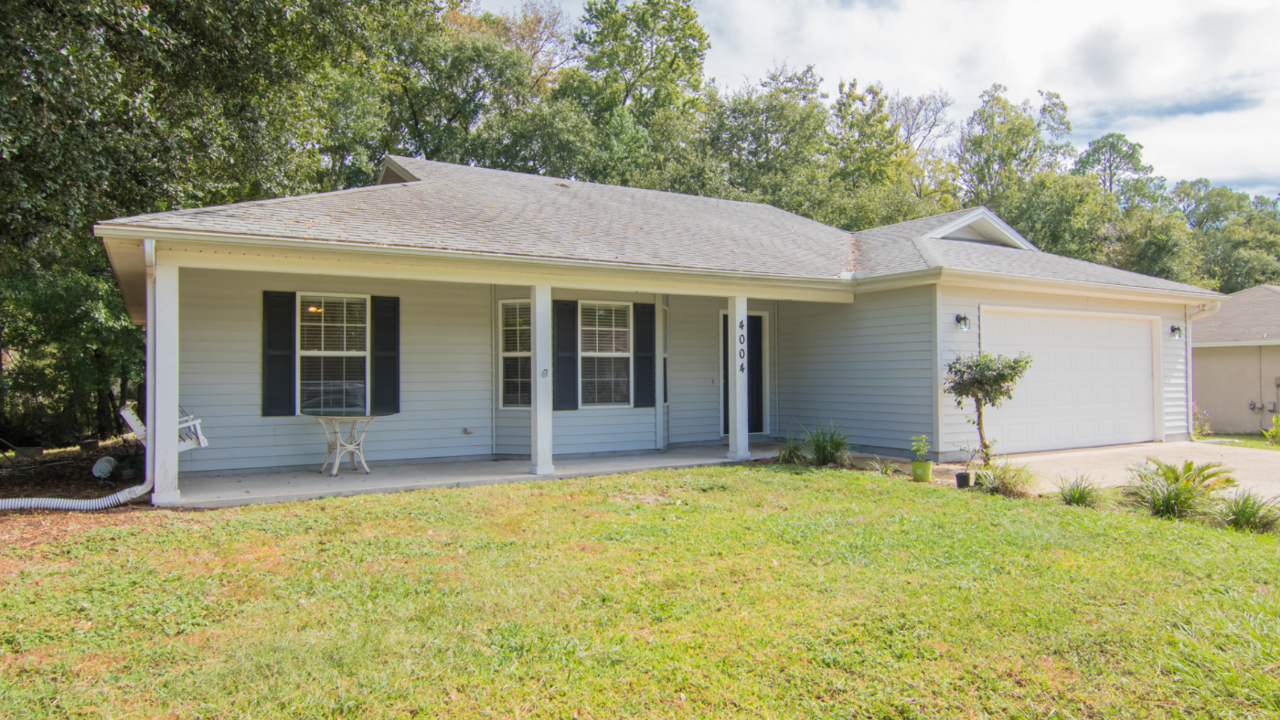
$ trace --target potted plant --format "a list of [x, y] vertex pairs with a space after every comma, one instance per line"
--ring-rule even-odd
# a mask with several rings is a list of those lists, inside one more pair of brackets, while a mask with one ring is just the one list
[[977, 453], [977, 450], [966, 445], [959, 448], [969, 454], [965, 464], [965, 470], [955, 474], [956, 482], [957, 489], [966, 489], [971, 486], [972, 476], [970, 468], [973, 460]]
[[927, 459], [931, 448], [928, 435], [922, 434], [912, 438], [912, 448], [915, 458], [912, 463], [912, 481], [917, 482], [929, 482], [933, 475], [933, 462]]

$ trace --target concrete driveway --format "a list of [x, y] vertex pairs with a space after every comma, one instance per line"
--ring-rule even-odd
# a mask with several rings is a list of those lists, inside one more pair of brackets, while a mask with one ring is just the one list
[[1208, 443], [1184, 442], [1146, 443], [1073, 450], [1023, 454], [1009, 456], [1013, 462], [1026, 465], [1034, 471], [1039, 479], [1041, 492], [1054, 492], [1059, 477], [1072, 477], [1079, 473], [1087, 474], [1097, 483], [1107, 486], [1123, 485], [1129, 482], [1128, 466], [1142, 462], [1148, 457], [1154, 457], [1166, 462], [1180, 462], [1190, 459], [1197, 463], [1220, 462], [1233, 469], [1240, 489], [1252, 489], [1267, 498], [1280, 496], [1280, 451], [1276, 451]]

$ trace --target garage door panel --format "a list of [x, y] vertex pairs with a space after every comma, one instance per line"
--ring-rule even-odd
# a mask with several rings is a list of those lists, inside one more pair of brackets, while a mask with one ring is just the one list
[[1005, 313], [984, 311], [981, 326], [983, 350], [1011, 356], [1025, 351], [1033, 356], [1033, 364], [1005, 406], [987, 413], [989, 433], [998, 443], [999, 451], [1009, 453], [1154, 440], [1154, 414], [1151, 324], [1146, 320]]

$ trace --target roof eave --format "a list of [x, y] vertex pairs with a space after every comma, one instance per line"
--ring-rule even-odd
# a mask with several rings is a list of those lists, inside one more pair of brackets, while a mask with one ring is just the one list
[[863, 279], [854, 279], [854, 293], [890, 290], [935, 283], [948, 285], [1006, 289], [1025, 289], [1052, 294], [1081, 295], [1155, 301], [1169, 301], [1187, 305], [1196, 305], [1219, 301], [1225, 296], [1212, 291], [1183, 291], [1146, 288], [1071, 280], [1050, 279], [1016, 274], [934, 267], [927, 269]]

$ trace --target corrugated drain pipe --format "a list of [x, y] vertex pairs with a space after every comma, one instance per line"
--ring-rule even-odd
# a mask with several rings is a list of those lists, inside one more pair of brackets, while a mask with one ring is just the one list
[[0, 510], [41, 509], [53, 510], [94, 511], [102, 510], [127, 503], [150, 492], [153, 486], [153, 480], [148, 479], [144, 484], [125, 489], [109, 496], [93, 499], [39, 498], [22, 498], [0, 499]]

